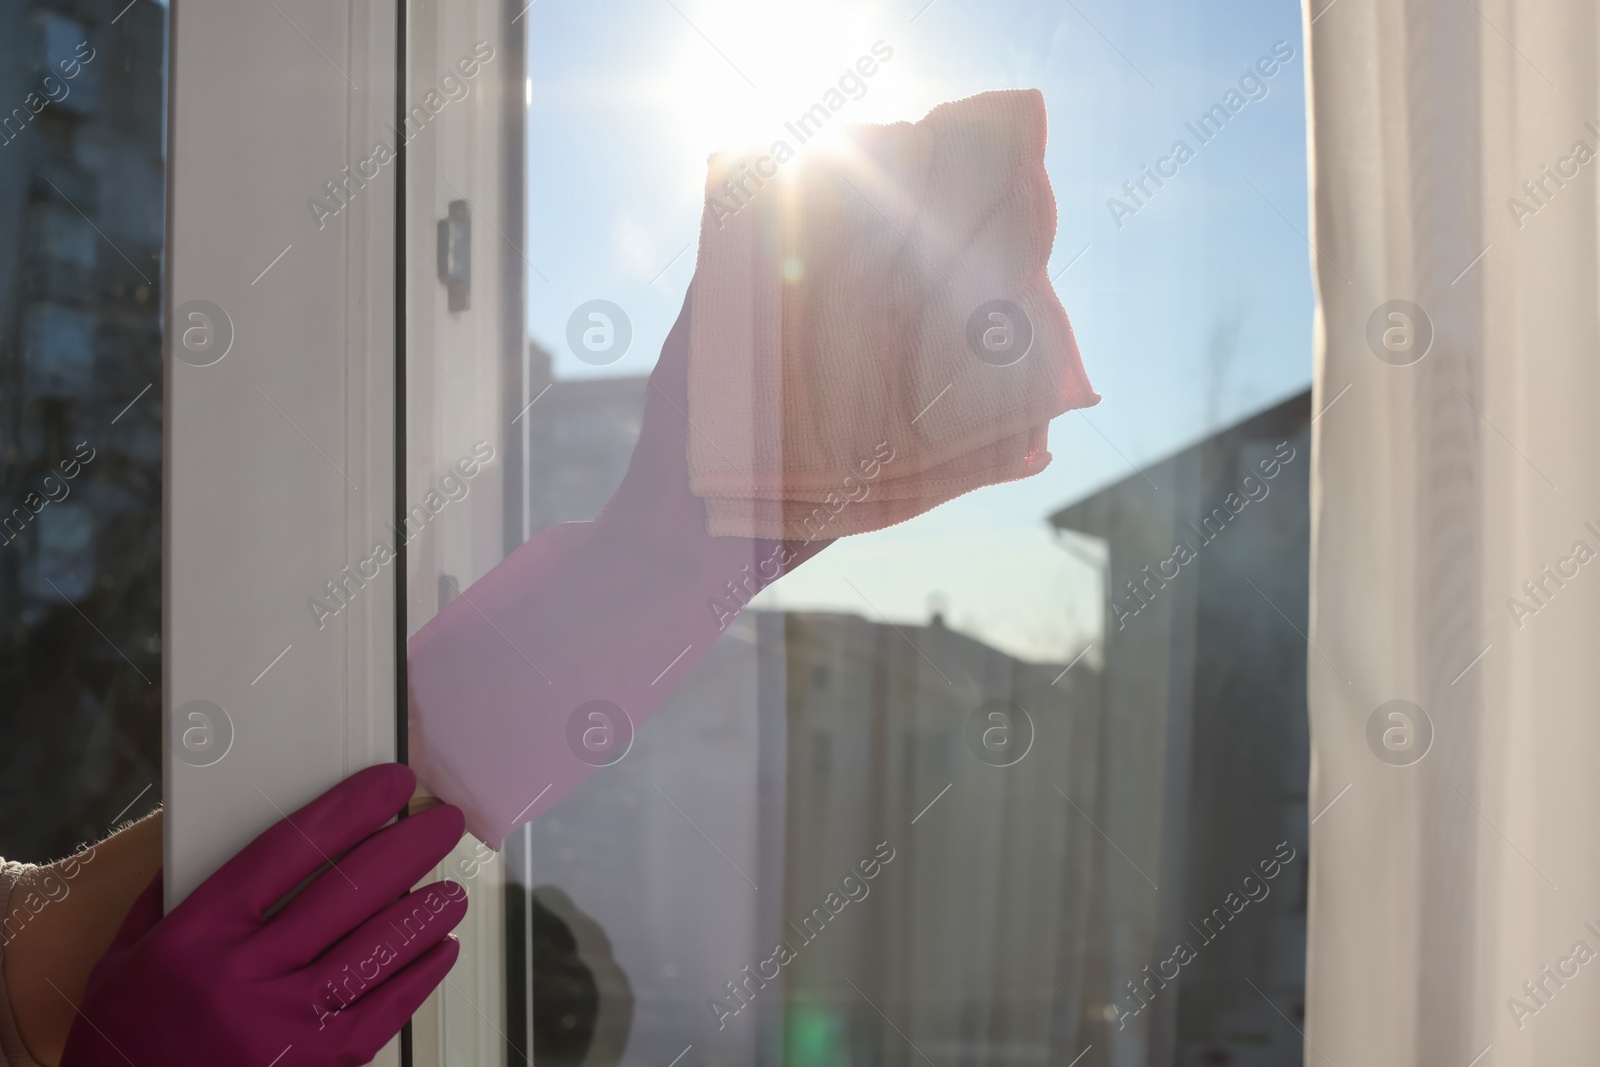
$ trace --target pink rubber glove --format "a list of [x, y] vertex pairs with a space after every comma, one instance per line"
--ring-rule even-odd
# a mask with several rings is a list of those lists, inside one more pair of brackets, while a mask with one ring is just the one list
[[[463, 818], [456, 808], [439, 807], [385, 827], [412, 795], [416, 779], [408, 768], [390, 763], [361, 771], [263, 833], [163, 918], [160, 874], [133, 906], [116, 939], [92, 972], [61, 1058], [61, 1067], [294, 1067], [365, 1064], [392, 1038], [453, 965], [460, 947], [448, 933], [466, 913], [466, 891], [458, 884], [444, 881], [401, 896], [443, 858], [462, 836]], [[331, 860], [337, 860], [276, 914], [263, 914]]]
[[411, 763], [434, 793], [462, 807], [471, 833], [498, 849], [509, 831], [547, 810], [583, 782], [609, 754], [605, 743], [581, 760], [587, 739], [615, 740], [643, 723], [674, 691], [753, 594], [823, 549], [827, 543], [709, 536], [703, 502], [690, 492], [687, 465], [689, 299], [684, 306], [651, 376], [641, 434], [622, 484], [595, 522], [555, 525], [532, 538], [457, 597], [408, 643]]

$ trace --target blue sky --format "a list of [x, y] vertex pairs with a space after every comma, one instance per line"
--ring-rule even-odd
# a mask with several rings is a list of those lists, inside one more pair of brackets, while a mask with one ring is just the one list
[[[1036, 87], [1045, 94], [1051, 127], [1046, 160], [1058, 203], [1059, 223], [1051, 269], [1102, 404], [1084, 416], [1068, 413], [1051, 426], [1052, 467], [1033, 479], [979, 491], [897, 528], [848, 539], [763, 596], [767, 606], [827, 608], [920, 623], [937, 602], [953, 625], [1029, 659], [1067, 659], [1097, 631], [1101, 609], [1095, 570], [1053, 543], [1043, 516], [1086, 493], [1310, 384], [1312, 307], [1308, 246], [1303, 54], [1299, 5], [1283, 0], [1204, 5], [1155, 0], [884, 0], [612, 0], [604, 5], [542, 0], [528, 11], [531, 62], [529, 257], [548, 281], [531, 280], [529, 332], [554, 352], [557, 377], [647, 373], [692, 277], [706, 156], [717, 149], [774, 138], [879, 39], [895, 52], [835, 121], [916, 120], [937, 103], [994, 88]], [[566, 351], [563, 336], [572, 309], [595, 297], [614, 301], [630, 314], [635, 338], [625, 358], [607, 368], [588, 367]], [[1218, 135], [1203, 145], [1188, 128], [1279, 42], [1294, 53]], [[1119, 230], [1106, 203], [1182, 138], [1195, 153]]]

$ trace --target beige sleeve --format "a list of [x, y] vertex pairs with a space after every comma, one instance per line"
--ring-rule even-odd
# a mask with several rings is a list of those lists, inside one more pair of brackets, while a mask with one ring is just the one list
[[7, 862], [0, 858], [0, 1067], [40, 1067], [24, 1046], [11, 1011], [9, 993], [5, 981], [5, 948], [33, 915], [25, 908], [13, 908], [11, 900], [12, 892], [19, 879], [31, 869], [31, 865]]

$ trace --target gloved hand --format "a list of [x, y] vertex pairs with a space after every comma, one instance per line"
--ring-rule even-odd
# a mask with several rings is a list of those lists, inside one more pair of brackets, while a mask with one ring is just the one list
[[[264, 832], [163, 918], [160, 874], [132, 907], [115, 941], [90, 975], [61, 1059], [61, 1067], [294, 1067], [366, 1064], [392, 1038], [454, 964], [460, 946], [448, 933], [466, 913], [466, 890], [448, 880], [405, 893], [456, 845], [464, 831], [460, 810], [443, 805], [385, 827], [412, 794], [416, 778], [405, 766], [390, 764], [363, 770]], [[319, 870], [323, 873], [270, 917], [269, 909]]]
[[589, 737], [617, 739], [664, 703], [754, 594], [813, 556], [829, 543], [709, 536], [704, 503], [690, 491], [687, 461], [689, 299], [688, 295], [651, 376], [641, 434], [619, 489], [594, 522], [554, 525], [532, 538], [458, 596], [408, 642], [411, 761], [432, 791], [463, 808], [471, 833], [497, 849], [509, 831], [545, 811], [580, 785], [609, 754], [602, 748], [583, 760], [574, 751]]

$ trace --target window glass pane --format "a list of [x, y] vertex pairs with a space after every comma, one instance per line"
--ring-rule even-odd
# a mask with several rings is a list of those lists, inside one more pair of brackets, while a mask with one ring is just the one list
[[6, 4], [0, 47], [0, 487], [0, 612], [5, 624], [0, 662], [4, 747], [0, 855], [43, 862], [106, 834], [115, 820], [143, 815], [160, 800], [162, 385], [161, 343], [166, 9], [156, 2]]
[[[442, 111], [429, 152], [439, 176], [413, 216], [412, 302], [427, 301], [433, 363], [410, 374], [411, 491], [419, 499], [480, 438], [493, 446], [492, 484], [432, 518], [411, 565], [412, 760], [489, 838], [518, 825], [493, 863], [505, 1003], [456, 1005], [465, 1026], [492, 1017], [508, 1061], [615, 1063], [1300, 1063], [1308, 756], [1304, 698], [1312, 298], [1308, 265], [1302, 29], [1297, 5], [1259, 1], [1206, 12], [1159, 0], [1134, 4], [639, 1], [613, 8], [515, 3], [501, 12], [503, 66], [492, 69], [511, 125], [454, 135], [467, 111]], [[1099, 404], [1065, 403], [1047, 421], [1050, 464], [937, 492], [883, 456], [845, 456], [837, 509], [823, 484], [786, 534], [798, 563], [746, 553], [681, 616], [660, 608], [735, 540], [770, 547], [743, 489], [777, 440], [782, 464], [882, 422], [911, 428], [900, 463], [923, 461], [921, 419], [974, 400], [908, 373], [890, 350], [943, 315], [966, 327], [979, 311], [937, 286], [908, 304], [893, 285], [935, 273], [963, 294], [970, 258], [945, 254], [940, 227], [983, 196], [984, 159], [957, 151], [923, 172], [886, 149], [863, 164], [852, 124], [910, 122], [982, 92], [1037, 88], [1049, 129], [1040, 157], [1056, 206], [1043, 278], [1066, 311]], [[758, 337], [782, 287], [779, 361], [852, 351], [855, 361], [771, 395], [704, 361], [719, 339]], [[808, 274], [805, 257], [869, 232], [900, 242], [880, 273], [851, 276], [852, 254]], [[838, 215], [768, 207], [830, 166], [840, 173]], [[715, 251], [750, 218], [779, 220], [741, 274]], [[828, 334], [806, 310], [865, 301], [896, 317], [900, 333], [860, 316]], [[462, 234], [471, 220], [471, 307], [453, 307], [448, 234]], [[711, 521], [662, 541], [679, 482]], [[466, 37], [412, 56], [416, 86], [452, 64]], [[749, 145], [758, 182], [734, 167], [707, 187], [708, 156]], [[1022, 316], [1048, 359], [1064, 349], [1047, 313]], [[863, 365], [894, 381], [892, 399], [865, 401]], [[897, 513], [891, 488], [952, 498]], [[978, 318], [978, 346], [1017, 321]], [[889, 472], [859, 496], [845, 476]]]

